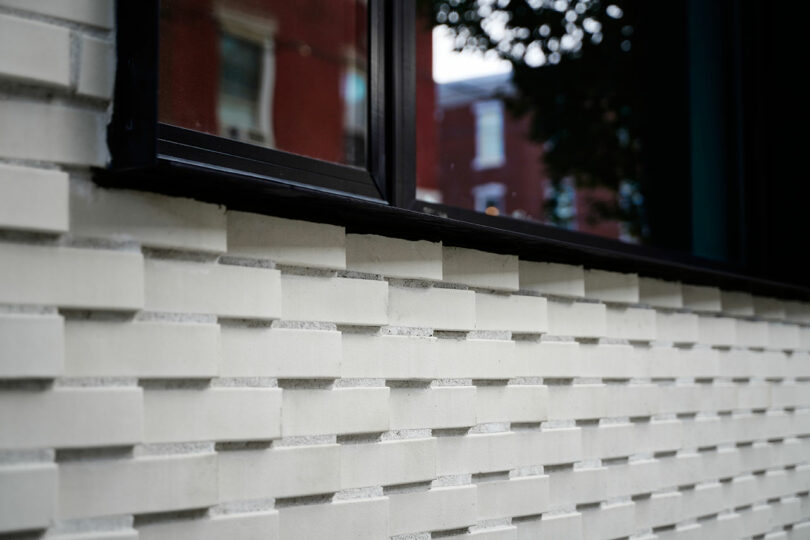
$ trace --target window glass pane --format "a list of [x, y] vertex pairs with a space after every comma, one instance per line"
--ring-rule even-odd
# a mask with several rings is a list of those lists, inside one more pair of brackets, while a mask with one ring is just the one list
[[716, 259], [728, 259], [727, 161], [733, 148], [723, 145], [730, 132], [724, 107], [730, 107], [725, 75], [730, 64], [725, 44], [729, 41], [728, 2], [623, 0], [417, 0], [417, 199], [496, 215], [534, 221], [624, 241], [685, 250]]
[[161, 4], [159, 120], [165, 123], [337, 163], [366, 166], [368, 82], [368, 43], [367, 2], [362, 0], [163, 0]]

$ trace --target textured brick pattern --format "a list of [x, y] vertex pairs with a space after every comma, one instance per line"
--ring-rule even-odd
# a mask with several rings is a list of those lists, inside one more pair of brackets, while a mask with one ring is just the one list
[[0, 52], [0, 77], [46, 88], [56, 96], [37, 91], [22, 107], [11, 98], [0, 107], [0, 121], [11, 119], [25, 135], [0, 139], [0, 260], [0, 536], [62, 540], [377, 539], [473, 538], [477, 540], [570, 539], [810, 539], [810, 304], [706, 287], [426, 243], [349, 233], [339, 226], [247, 214], [189, 200], [98, 188], [88, 180], [88, 166], [104, 163], [102, 128], [109, 93], [111, 2], [92, 0], [62, 2], [0, 0], [0, 27], [24, 19], [25, 25], [82, 42], [75, 66], [61, 67], [59, 54], [38, 66], [25, 63], [58, 42], [37, 43], [42, 50]]

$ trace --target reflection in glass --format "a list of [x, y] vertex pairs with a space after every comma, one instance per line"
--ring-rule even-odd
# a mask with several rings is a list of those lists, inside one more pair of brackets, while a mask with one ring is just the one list
[[[418, 0], [420, 20], [417, 24], [417, 199], [486, 213], [546, 223], [634, 243], [652, 243], [647, 212], [651, 155], [663, 150], [673, 153], [668, 172], [655, 171], [659, 181], [669, 181], [675, 170], [688, 172], [688, 156], [688, 137], [683, 136], [683, 119], [689, 115], [685, 88], [681, 88], [683, 60], [688, 49], [682, 15], [684, 2], [651, 2], [643, 0]], [[679, 181], [688, 190], [689, 175], [682, 174]]]
[[160, 103], [159, 118], [161, 122], [328, 161], [362, 167], [366, 165], [368, 84], [367, 3], [362, 0], [163, 0], [161, 4], [160, 53]]

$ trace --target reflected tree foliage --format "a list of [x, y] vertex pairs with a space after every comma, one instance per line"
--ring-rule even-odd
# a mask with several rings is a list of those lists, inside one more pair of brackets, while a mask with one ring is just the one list
[[[514, 95], [503, 96], [512, 114], [518, 117], [528, 115], [530, 119], [530, 138], [545, 146], [544, 163], [557, 193], [565, 193], [563, 183], [572, 181], [576, 187], [597, 188], [610, 192], [608, 196], [595, 198], [589, 220], [619, 219], [627, 225], [629, 233], [641, 241], [647, 236], [643, 211], [643, 190], [640, 160], [643, 97], [636, 79], [639, 72], [636, 38], [640, 1], [626, 0], [419, 0], [421, 15], [433, 25], [446, 25], [454, 36], [456, 50], [476, 51], [486, 55], [497, 55], [512, 63]], [[568, 217], [560, 204], [560, 197], [550, 197], [546, 202], [547, 220], [563, 225]]]

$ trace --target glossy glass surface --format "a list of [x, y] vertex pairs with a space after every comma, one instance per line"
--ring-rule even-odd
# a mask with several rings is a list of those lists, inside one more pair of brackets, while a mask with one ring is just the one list
[[159, 118], [161, 122], [331, 162], [364, 167], [367, 161], [368, 45], [367, 2], [360, 0], [162, 0], [160, 26]]

